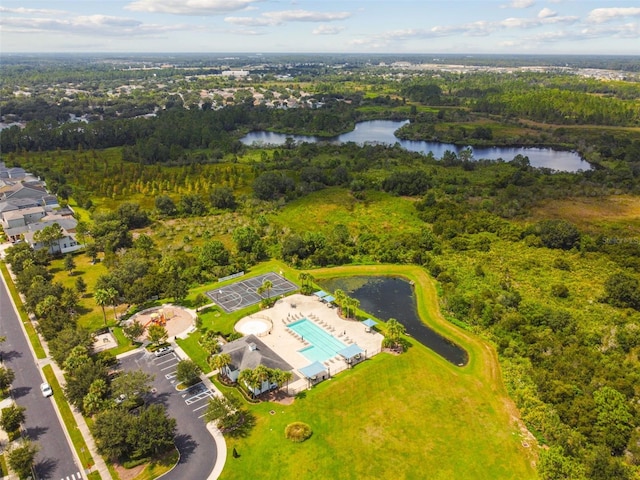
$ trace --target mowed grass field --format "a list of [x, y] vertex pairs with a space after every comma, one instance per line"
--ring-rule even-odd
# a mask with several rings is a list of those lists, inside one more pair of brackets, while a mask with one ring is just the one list
[[[289, 406], [269, 402], [249, 407], [257, 417], [257, 424], [249, 436], [236, 439], [227, 437], [229, 455], [221, 479], [242, 479], [257, 475], [262, 479], [300, 478], [309, 479], [387, 479], [451, 479], [462, 478], [485, 479], [535, 479], [536, 445], [521, 427], [517, 414], [503, 387], [495, 351], [485, 342], [447, 323], [439, 313], [434, 285], [425, 273], [417, 267], [379, 265], [331, 268], [311, 271], [315, 277], [363, 274], [401, 275], [415, 282], [420, 315], [428, 324], [456, 341], [469, 351], [470, 363], [463, 368], [453, 366], [416, 341], [406, 354], [397, 356], [383, 353], [317, 386]], [[299, 445], [284, 438], [284, 427], [295, 420], [310, 424], [314, 434], [310, 439]], [[233, 459], [233, 447], [241, 455]]]

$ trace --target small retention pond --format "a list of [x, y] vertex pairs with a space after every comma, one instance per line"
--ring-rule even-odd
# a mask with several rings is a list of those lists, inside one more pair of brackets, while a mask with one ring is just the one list
[[355, 276], [350, 277], [326, 279], [319, 282], [323, 289], [330, 292], [340, 289], [344, 291], [347, 295], [360, 301], [360, 308], [385, 321], [390, 318], [394, 318], [404, 325], [407, 333], [454, 365], [463, 366], [468, 362], [468, 355], [466, 351], [427, 326], [418, 316], [413, 286], [407, 281], [397, 277], [375, 276]]

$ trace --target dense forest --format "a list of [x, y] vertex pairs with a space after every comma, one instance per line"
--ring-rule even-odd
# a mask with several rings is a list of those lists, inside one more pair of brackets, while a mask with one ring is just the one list
[[[634, 479], [640, 469], [640, 224], [636, 221], [640, 186], [640, 85], [632, 82], [605, 82], [562, 74], [418, 74], [406, 79], [389, 79], [358, 71], [342, 77], [332, 72], [308, 85], [292, 87], [323, 105], [288, 109], [265, 106], [244, 92], [222, 109], [205, 102], [194, 108], [172, 94], [150, 101], [149, 94], [127, 99], [122, 109], [156, 111], [151, 118], [106, 115], [106, 101], [78, 108], [77, 114], [92, 114], [86, 122], [70, 122], [59, 103], [38, 99], [2, 101], [4, 113], [26, 121], [38, 110], [48, 115], [0, 131], [1, 160], [44, 176], [54, 193], [92, 213], [78, 227], [91, 255], [103, 254], [109, 273], [100, 278], [96, 289], [113, 291], [128, 304], [141, 304], [154, 295], [184, 300], [190, 287], [249, 267], [272, 256], [304, 269], [353, 263], [408, 263], [420, 265], [438, 281], [442, 309], [452, 322], [491, 341], [499, 352], [504, 378], [528, 428], [544, 446], [538, 467], [542, 479]], [[596, 167], [586, 172], [568, 173], [533, 168], [523, 156], [499, 162], [469, 159], [449, 151], [441, 158], [404, 151], [399, 146], [371, 145], [287, 144], [281, 147], [246, 147], [238, 140], [249, 130], [268, 130], [329, 136], [352, 129], [357, 121], [373, 118], [408, 118], [412, 122], [399, 133], [402, 137], [449, 141], [462, 145], [535, 145], [577, 150]], [[27, 302], [27, 308], [39, 316], [42, 332], [62, 359], [76, 342], [86, 342], [86, 332], [77, 329], [72, 292], [47, 283], [46, 258], [17, 250], [9, 257]], [[622, 198], [634, 205], [629, 216], [594, 221], [585, 214], [568, 214], [570, 202], [613, 204]], [[341, 212], [313, 223], [312, 210]], [[178, 221], [188, 222], [185, 233], [169, 233]], [[262, 80], [260, 89], [274, 88]]]

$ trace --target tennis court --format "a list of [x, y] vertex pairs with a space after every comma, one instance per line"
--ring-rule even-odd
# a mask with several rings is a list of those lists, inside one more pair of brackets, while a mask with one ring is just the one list
[[[297, 290], [298, 286], [287, 280], [274, 272], [261, 275], [227, 285], [223, 287], [206, 292], [207, 296], [227, 313], [233, 312], [251, 305], [257, 304], [263, 299], [268, 297], [276, 297]], [[267, 280], [271, 282], [272, 288], [261, 295], [256, 292]]]

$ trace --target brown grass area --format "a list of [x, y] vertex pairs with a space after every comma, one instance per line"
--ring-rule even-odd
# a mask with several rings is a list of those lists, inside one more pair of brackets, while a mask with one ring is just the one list
[[628, 195], [620, 195], [616, 196], [587, 198], [588, 197], [544, 201], [532, 210], [532, 221], [551, 218], [563, 218], [575, 224], [579, 227], [594, 230], [599, 230], [607, 224], [611, 226], [619, 225], [624, 226], [624, 230], [630, 235], [636, 235], [640, 233], [640, 197]]
[[149, 464], [145, 463], [129, 469], [128, 469], [119, 464], [115, 464], [114, 467], [117, 473], [120, 480], [132, 480], [138, 476], [146, 467]]

